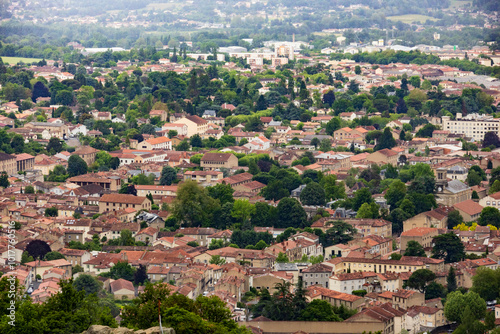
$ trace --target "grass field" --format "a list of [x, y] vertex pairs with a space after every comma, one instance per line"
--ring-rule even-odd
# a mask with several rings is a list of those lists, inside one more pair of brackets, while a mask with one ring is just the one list
[[415, 14], [406, 14], [408, 15], [392, 16], [388, 16], [387, 19], [393, 21], [400, 21], [407, 24], [415, 22], [419, 22], [423, 23], [427, 20], [436, 21], [437, 19], [432, 17], [423, 15]]
[[178, 10], [185, 6], [184, 5], [184, 4], [180, 2], [176, 2], [178, 3], [152, 3], [148, 4], [145, 8], [148, 10]]
[[29, 63], [38, 62], [42, 60], [43, 59], [37, 58], [31, 58], [13, 57], [3, 57], [3, 56], [1, 57], [4, 63], [12, 65], [16, 65], [17, 63], [21, 61], [25, 63]]
[[450, 7], [448, 8], [458, 8], [463, 6], [467, 4], [471, 4], [473, 2], [470, 0], [451, 0], [450, 3]]

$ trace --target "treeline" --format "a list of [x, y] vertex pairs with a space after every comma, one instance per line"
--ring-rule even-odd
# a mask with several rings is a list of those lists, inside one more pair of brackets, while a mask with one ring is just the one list
[[334, 54], [330, 55], [330, 59], [352, 59], [358, 62], [366, 62], [372, 64], [387, 65], [393, 63], [416, 64], [420, 65], [427, 64], [447, 65], [449, 66], [456, 67], [463, 71], [470, 71], [479, 75], [489, 75], [500, 79], [500, 66], [496, 66], [488, 67], [466, 59], [453, 59], [440, 61], [439, 57], [429, 54], [423, 53], [417, 50], [408, 52], [402, 51], [387, 50], [380, 52], [375, 52], [369, 53], [365, 52], [352, 55], [346, 54]]
[[[0, 281], [0, 304], [2, 308], [0, 315], [0, 332], [6, 334], [29, 333], [39, 334], [66, 333], [80, 333], [86, 330], [92, 325], [102, 325], [114, 328], [118, 327], [115, 317], [119, 315], [120, 311], [115, 300], [104, 292], [99, 282], [88, 275], [83, 275], [87, 280], [72, 280], [59, 282], [62, 291], [50, 297], [43, 303], [35, 303], [30, 298], [25, 296], [25, 291], [16, 280], [14, 299], [10, 294], [10, 283], [5, 276]], [[232, 313], [226, 306], [224, 301], [215, 296], [209, 297], [199, 296], [195, 301], [177, 293], [172, 293], [167, 284], [159, 283], [157, 284], [147, 284], [144, 291], [129, 304], [123, 307], [121, 326], [133, 329], [145, 329], [159, 325], [158, 314], [161, 314], [162, 323], [163, 327], [173, 328], [177, 334], [199, 333], [203, 334], [216, 333], [249, 334], [248, 329], [239, 326], [232, 318]], [[9, 307], [14, 301], [15, 311], [15, 320], [11, 320]], [[9, 321], [15, 322], [14, 327]]]

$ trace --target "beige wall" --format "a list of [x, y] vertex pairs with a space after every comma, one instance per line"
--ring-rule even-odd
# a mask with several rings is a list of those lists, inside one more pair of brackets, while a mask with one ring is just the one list
[[[271, 321], [263, 322], [254, 321], [250, 322], [240, 322], [239, 325], [250, 326], [260, 328], [263, 332], [263, 334], [285, 334], [294, 333], [302, 331], [305, 333], [330, 334], [360, 334], [368, 331], [375, 332], [384, 330], [384, 324], [381, 322], [360, 322], [356, 323], [338, 322], [313, 322], [297, 321], [293, 322]], [[383, 333], [387, 334], [391, 333]]]
[[428, 216], [424, 213], [415, 216], [403, 222], [403, 230], [404, 232], [414, 228], [421, 227], [429, 227], [442, 228], [446, 228], [447, 218], [445, 218], [441, 220], [434, 219]]
[[102, 213], [108, 211], [115, 211], [128, 208], [133, 208], [138, 211], [142, 209], [149, 210], [151, 209], [151, 202], [147, 199], [145, 199], [142, 204], [135, 204], [121, 203], [99, 202], [99, 213]]
[[432, 241], [434, 237], [438, 235], [438, 230], [436, 229], [437, 230], [430, 231], [424, 235], [418, 236], [409, 236], [401, 235], [401, 244], [400, 246], [402, 251], [405, 251], [407, 247], [408, 242], [411, 241], [416, 241], [420, 244], [425, 248], [430, 247], [432, 247]]
[[8, 175], [15, 175], [17, 172], [17, 164], [16, 159], [13, 155], [12, 159], [4, 160], [0, 161], [0, 172], [4, 172], [3, 171], [7, 172]]

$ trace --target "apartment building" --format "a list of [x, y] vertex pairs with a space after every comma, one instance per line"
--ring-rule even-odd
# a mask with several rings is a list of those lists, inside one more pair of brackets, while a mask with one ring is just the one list
[[470, 114], [462, 117], [462, 113], [457, 113], [455, 120], [451, 120], [450, 116], [443, 116], [442, 118], [443, 130], [448, 131], [453, 134], [461, 134], [472, 138], [476, 141], [482, 141], [486, 132], [493, 132], [500, 135], [500, 119], [494, 119], [492, 116], [488, 115]]
[[17, 165], [16, 156], [4, 153], [0, 153], [0, 171], [4, 171], [9, 175], [13, 175], [17, 173]]

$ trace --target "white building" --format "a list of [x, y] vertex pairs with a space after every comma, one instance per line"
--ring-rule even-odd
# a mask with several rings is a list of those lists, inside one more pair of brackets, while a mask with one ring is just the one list
[[443, 130], [448, 131], [453, 134], [463, 134], [468, 137], [472, 138], [476, 141], [481, 141], [484, 139], [484, 135], [488, 132], [493, 132], [500, 136], [500, 119], [494, 119], [492, 116], [488, 115], [470, 114], [462, 118], [462, 113], [457, 113], [454, 121], [448, 116], [443, 116], [442, 118]]

